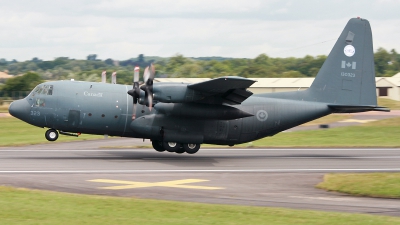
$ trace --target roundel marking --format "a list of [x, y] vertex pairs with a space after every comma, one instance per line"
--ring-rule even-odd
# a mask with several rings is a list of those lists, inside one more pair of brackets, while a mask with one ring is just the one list
[[256, 116], [259, 121], [266, 121], [268, 117], [268, 113], [264, 110], [261, 110], [257, 111], [257, 112]]
[[351, 45], [346, 45], [344, 48], [344, 54], [349, 57], [352, 57], [355, 53], [355, 48]]

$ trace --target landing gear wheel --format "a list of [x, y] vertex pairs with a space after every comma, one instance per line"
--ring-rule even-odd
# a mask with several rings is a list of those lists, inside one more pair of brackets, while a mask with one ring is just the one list
[[152, 140], [152, 145], [153, 147], [156, 151], [161, 152], [165, 151], [164, 147], [163, 146], [163, 142], [161, 141], [156, 140]]
[[189, 154], [195, 154], [200, 148], [200, 144], [181, 144], [183, 145], [183, 149]]
[[49, 141], [55, 141], [57, 140], [59, 136], [58, 132], [54, 129], [50, 129], [46, 131], [45, 134], [45, 138]]
[[185, 149], [184, 151], [183, 147], [181, 147], [175, 152], [178, 154], [180, 154], [185, 153]]
[[169, 152], [177, 152], [180, 148], [180, 144], [176, 142], [163, 142], [163, 145], [164, 149], [168, 151]]

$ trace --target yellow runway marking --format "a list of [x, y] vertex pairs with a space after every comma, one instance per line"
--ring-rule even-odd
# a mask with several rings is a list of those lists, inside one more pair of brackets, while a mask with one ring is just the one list
[[93, 180], [89, 180], [87, 181], [93, 182], [97, 182], [115, 184], [122, 184], [122, 185], [106, 187], [101, 187], [101, 189], [119, 190], [124, 189], [142, 188], [151, 187], [163, 187], [182, 188], [193, 189], [212, 190], [225, 189], [221, 187], [198, 186], [190, 185], [185, 185], [190, 183], [205, 182], [210, 180], [194, 179], [190, 179], [178, 180], [159, 182], [141, 182], [125, 181], [121, 180], [101, 179], [95, 179]]
[[377, 120], [365, 120], [349, 119], [345, 119], [347, 120], [340, 121], [338, 122], [345, 123], [366, 123], [375, 121]]

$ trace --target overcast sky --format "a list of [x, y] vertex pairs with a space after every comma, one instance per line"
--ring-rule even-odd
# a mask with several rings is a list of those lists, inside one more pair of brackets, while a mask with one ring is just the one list
[[264, 53], [272, 57], [302, 57], [306, 55], [327, 55], [347, 22], [350, 18], [359, 16], [370, 20], [374, 39], [374, 48], [383, 47], [389, 50], [394, 48], [400, 53], [400, 0], [337, 0], [333, 1], [309, 0], [296, 1], [272, 0], [142, 0], [70, 0], [66, 1], [48, 0], [0, 0], [0, 58], [13, 59], [22, 61], [38, 57], [45, 60], [50, 60], [61, 56], [84, 60], [88, 54], [97, 54], [100, 59], [112, 58], [118, 60], [128, 59], [139, 55], [170, 57], [178, 53], [188, 57], [216, 56], [246, 58], [253, 58], [260, 54]]

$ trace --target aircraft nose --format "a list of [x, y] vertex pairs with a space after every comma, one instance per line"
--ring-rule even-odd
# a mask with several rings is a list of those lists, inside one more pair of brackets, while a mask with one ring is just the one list
[[19, 100], [13, 101], [9, 107], [9, 113], [13, 116], [24, 121], [28, 121], [29, 117], [30, 105], [27, 100], [23, 99]]

